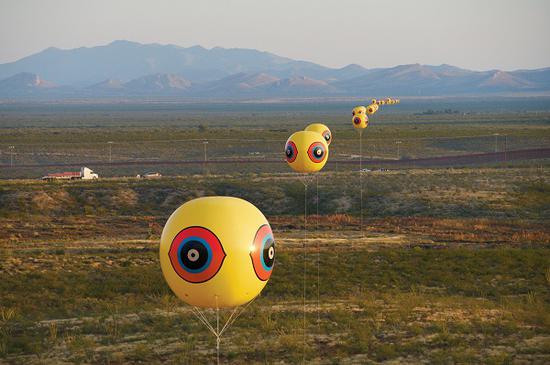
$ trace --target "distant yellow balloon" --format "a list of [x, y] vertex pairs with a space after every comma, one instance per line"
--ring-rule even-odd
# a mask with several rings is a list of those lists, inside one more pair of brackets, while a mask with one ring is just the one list
[[273, 270], [275, 250], [274, 238], [268, 222], [262, 213], [252, 204], [239, 198], [215, 196], [195, 199], [187, 202], [179, 207], [169, 218], [162, 232], [160, 248], [160, 263], [164, 277], [172, 291], [183, 301], [193, 306], [211, 308], [233, 307], [243, 305], [259, 295], [269, 279]]
[[366, 111], [368, 115], [372, 115], [376, 113], [378, 111], [379, 107], [377, 104], [370, 104], [366, 109]]
[[352, 114], [352, 122], [353, 126], [357, 129], [363, 129], [367, 127], [368, 125], [368, 121], [367, 108], [363, 106], [358, 106], [353, 109]]
[[377, 99], [372, 99], [371, 102], [371, 104], [377, 104]]
[[303, 130], [308, 131], [310, 131], [319, 133], [324, 137], [327, 144], [328, 145], [330, 145], [332, 140], [332, 135], [330, 130], [326, 125], [319, 123], [314, 123], [309, 125]]
[[298, 131], [291, 135], [288, 139], [285, 146], [285, 155], [287, 163], [295, 172], [306, 173], [316, 172], [322, 169], [328, 160], [329, 150], [325, 139], [320, 133], [309, 131]]

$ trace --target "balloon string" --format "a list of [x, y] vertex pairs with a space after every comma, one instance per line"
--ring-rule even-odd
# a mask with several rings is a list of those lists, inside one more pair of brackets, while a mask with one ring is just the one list
[[303, 269], [303, 363], [305, 363], [306, 353], [307, 337], [306, 314], [306, 301], [307, 267], [307, 248], [306, 244], [307, 238], [307, 199], [308, 183], [310, 182], [304, 173], [303, 178], [299, 180], [304, 184], [304, 231], [303, 252], [304, 256]]
[[219, 312], [218, 297], [217, 295], [215, 296], [216, 302], [216, 334], [217, 332], [216, 339], [216, 343], [217, 361], [217, 365], [221, 364], [220, 363], [220, 340], [221, 334], [220, 336], [219, 321]]
[[359, 139], [360, 153], [359, 158], [360, 166], [359, 170], [360, 188], [360, 234], [362, 238], [363, 236], [363, 186], [362, 177], [363, 173], [362, 168], [362, 130], [360, 130], [359, 133]]
[[197, 318], [202, 323], [216, 336], [217, 336], [217, 333], [201, 311], [200, 310], [200, 309], [196, 307], [192, 307], [192, 312]]
[[220, 329], [220, 317], [219, 312], [218, 299], [216, 295], [216, 329], [211, 325], [206, 316], [199, 308], [194, 306], [191, 308], [191, 312], [195, 315], [197, 319], [209, 329], [216, 338], [216, 342], [217, 364], [219, 365], [220, 361], [220, 346], [221, 338], [223, 334], [236, 320], [248, 307], [255, 299], [255, 298], [248, 302], [245, 306], [241, 306], [235, 307], [226, 321], [221, 330]]
[[306, 282], [307, 266], [306, 268], [307, 262], [307, 249], [306, 245], [307, 235], [307, 182], [304, 185], [304, 235], [303, 250], [304, 254], [303, 271], [303, 343], [303, 363], [305, 363], [306, 349]]
[[[320, 258], [321, 254], [320, 245], [320, 241], [321, 240], [317, 239], [317, 317], [318, 331], [320, 335]], [[317, 216], [316, 223], [316, 230], [318, 234], [320, 218], [319, 211], [319, 177], [320, 176], [316, 175], [316, 212]]]
[[256, 298], [254, 298], [244, 306], [237, 307], [233, 312], [233, 315], [239, 309], [240, 309], [236, 315], [231, 318], [231, 315], [230, 317], [226, 322], [226, 323], [223, 327], [219, 335], [221, 336], [225, 331], [225, 330], [229, 328], [248, 307]]

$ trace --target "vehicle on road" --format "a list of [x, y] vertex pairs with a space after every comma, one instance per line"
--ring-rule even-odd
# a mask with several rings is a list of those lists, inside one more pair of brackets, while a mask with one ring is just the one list
[[42, 177], [42, 180], [74, 180], [78, 179], [87, 180], [91, 180], [98, 179], [99, 175], [92, 170], [86, 167], [81, 167], [80, 171], [74, 171], [55, 173], [51, 173], [46, 175]]

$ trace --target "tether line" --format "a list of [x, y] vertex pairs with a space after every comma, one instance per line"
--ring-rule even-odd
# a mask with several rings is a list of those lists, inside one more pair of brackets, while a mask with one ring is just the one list
[[362, 168], [362, 135], [363, 131], [361, 128], [359, 131], [359, 144], [360, 148], [359, 161], [359, 169], [360, 191], [360, 234], [362, 238], [363, 236], [363, 186], [362, 177], [363, 173]]
[[215, 310], [216, 316], [216, 328], [209, 322], [205, 314], [201, 310], [201, 309], [195, 306], [191, 306], [191, 311], [200, 322], [205, 325], [206, 328], [212, 332], [216, 339], [216, 352], [217, 364], [219, 365], [220, 361], [220, 348], [221, 338], [224, 333], [236, 320], [248, 307], [255, 299], [255, 298], [250, 301], [244, 306], [239, 306], [234, 308], [222, 327], [220, 330], [220, 318], [218, 302], [218, 298], [216, 295], [216, 306]]
[[302, 182], [304, 186], [304, 235], [303, 246], [302, 244], [304, 258], [303, 263], [303, 326], [303, 363], [305, 363], [306, 355], [307, 336], [306, 319], [306, 286], [307, 278], [306, 280], [307, 272], [307, 248], [306, 244], [307, 238], [307, 198], [308, 184], [307, 175], [304, 174]]
[[[320, 258], [321, 256], [320, 241], [318, 236], [317, 241], [317, 319], [318, 331], [320, 335]], [[316, 231], [318, 235], [320, 218], [319, 211], [319, 175], [316, 175], [316, 213], [317, 217], [316, 222]]]

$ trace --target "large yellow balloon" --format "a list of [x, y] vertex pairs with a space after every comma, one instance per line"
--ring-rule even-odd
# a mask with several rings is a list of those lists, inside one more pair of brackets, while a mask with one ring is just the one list
[[260, 293], [268, 281], [273, 270], [275, 249], [273, 234], [268, 222], [262, 213], [252, 204], [239, 198], [215, 196], [200, 198], [189, 201], [178, 208], [169, 218], [162, 232], [160, 248], [160, 261], [163, 274], [172, 291], [183, 301], [193, 306], [214, 308], [233, 307], [247, 303]]
[[287, 163], [295, 172], [306, 173], [316, 172], [322, 169], [328, 160], [329, 150], [325, 139], [320, 133], [309, 131], [298, 131], [291, 135], [287, 141], [285, 147], [285, 155]]
[[358, 129], [363, 129], [367, 127], [368, 125], [368, 121], [367, 108], [363, 106], [358, 106], [353, 109], [352, 114], [352, 122], [355, 128]]
[[372, 115], [378, 111], [379, 107], [376, 103], [372, 103], [374, 104], [370, 104], [366, 109], [366, 111], [368, 115]]
[[332, 140], [332, 135], [330, 130], [326, 125], [319, 123], [314, 123], [309, 125], [303, 130], [308, 131], [310, 131], [319, 133], [324, 137], [326, 142], [327, 142], [327, 145], [330, 145]]

